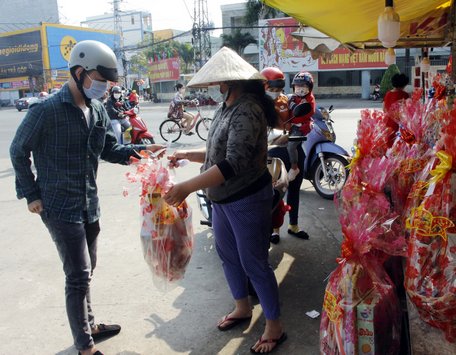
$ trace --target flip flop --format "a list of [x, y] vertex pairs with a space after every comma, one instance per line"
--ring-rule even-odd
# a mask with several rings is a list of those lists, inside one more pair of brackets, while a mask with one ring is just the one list
[[273, 344], [272, 350], [265, 352], [256, 351], [254, 348], [257, 343], [255, 343], [250, 349], [251, 353], [257, 354], [262, 353], [262, 354], [269, 353], [273, 352], [275, 349], [287, 339], [287, 335], [284, 331], [281, 336], [279, 338], [275, 339], [263, 339], [261, 336], [258, 341], [258, 345], [269, 343], [267, 344]]
[[[219, 323], [216, 327], [221, 331], [226, 331], [246, 322], [250, 322], [252, 316], [239, 318], [231, 317], [230, 318], [227, 314]], [[225, 326], [221, 326], [221, 325], [226, 322], [230, 322], [229, 324]]]

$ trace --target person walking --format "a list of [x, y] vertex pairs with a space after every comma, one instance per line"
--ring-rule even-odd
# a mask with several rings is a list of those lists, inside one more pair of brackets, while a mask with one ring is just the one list
[[182, 151], [176, 151], [169, 159], [172, 166], [178, 165], [180, 159], [203, 163], [200, 175], [175, 185], [164, 196], [166, 202], [177, 206], [192, 192], [204, 188], [213, 205], [213, 226], [217, 251], [222, 261], [223, 269], [235, 303], [234, 310], [222, 318], [218, 324], [219, 331], [226, 331], [249, 321], [253, 315], [248, 296], [248, 278], [254, 287], [266, 318], [266, 325], [261, 337], [251, 348], [251, 353], [269, 353], [287, 339], [280, 318], [278, 285], [274, 273], [268, 262], [268, 256], [272, 198], [273, 194], [271, 176], [267, 168], [267, 127], [276, 125], [277, 117], [272, 100], [266, 96], [263, 84], [264, 78], [258, 71], [231, 49], [223, 47], [197, 72], [187, 85], [197, 87], [219, 85], [223, 101], [214, 114], [214, 119], [210, 129], [205, 149]]
[[[153, 152], [164, 147], [160, 145], [136, 145], [124, 146], [118, 144], [103, 104], [97, 100], [107, 91], [108, 81], [118, 81], [116, 56], [108, 46], [100, 42], [88, 40], [79, 42], [74, 46], [70, 54], [69, 65], [71, 77], [58, 93], [31, 108], [19, 126], [10, 147], [10, 155], [16, 177], [16, 192], [19, 199], [26, 198], [29, 212], [39, 214], [54, 241], [63, 265], [65, 276], [65, 294], [66, 310], [76, 349], [83, 355], [103, 354], [94, 347], [94, 340], [118, 334], [122, 328], [118, 325], [96, 324], [91, 302], [90, 283], [97, 261], [97, 243], [100, 230], [99, 220], [100, 212], [96, 181], [99, 158], [112, 163], [128, 164], [130, 157], [139, 157], [135, 151], [147, 149]], [[31, 168], [31, 153], [36, 170], [36, 176]]]

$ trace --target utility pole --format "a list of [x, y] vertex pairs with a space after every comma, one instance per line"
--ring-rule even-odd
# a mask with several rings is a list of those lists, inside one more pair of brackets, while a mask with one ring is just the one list
[[123, 71], [123, 85], [128, 89], [127, 82], [127, 63], [124, 50], [123, 49], [124, 45], [123, 41], [122, 22], [120, 7], [121, 0], [113, 0], [113, 5], [114, 27], [114, 31], [116, 35], [114, 45], [114, 51], [118, 60], [121, 62]]
[[207, 28], [209, 27], [209, 23], [207, 5], [207, 0], [194, 0], [194, 20], [192, 32], [193, 40], [194, 53], [195, 69], [198, 70], [204, 65], [211, 56], [211, 47], [210, 34]]

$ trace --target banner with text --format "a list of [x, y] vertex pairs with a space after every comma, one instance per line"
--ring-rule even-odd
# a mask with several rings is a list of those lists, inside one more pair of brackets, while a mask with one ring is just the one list
[[319, 58], [318, 67], [320, 71], [329, 70], [365, 69], [383, 69], [389, 67], [385, 62], [386, 49], [370, 50], [359, 50], [353, 51], [343, 48], [338, 48], [327, 58]]
[[168, 81], [179, 80], [180, 72], [180, 61], [178, 57], [172, 58], [156, 61], [149, 64], [149, 77], [152, 83], [159, 82]]
[[36, 76], [41, 74], [43, 65], [42, 60], [42, 48], [40, 32], [38, 29], [34, 31], [26, 32], [10, 35], [0, 36], [0, 79], [21, 77], [24, 76]]

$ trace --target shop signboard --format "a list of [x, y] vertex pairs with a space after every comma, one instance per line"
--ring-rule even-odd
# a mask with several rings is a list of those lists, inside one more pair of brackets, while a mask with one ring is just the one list
[[302, 70], [313, 71], [318, 70], [318, 61], [313, 59], [310, 52], [304, 49], [304, 43], [300, 40], [290, 35], [297, 30], [298, 22], [292, 18], [288, 17], [285, 18], [261, 20], [259, 23], [260, 28], [259, 37], [259, 46], [260, 70], [269, 66], [279, 67], [284, 72], [298, 72]]
[[14, 32], [1, 36], [0, 37], [0, 79], [35, 76], [40, 75], [42, 72], [43, 65], [42, 56], [42, 46], [40, 32], [39, 30], [35, 30], [31, 31], [26, 31]]
[[345, 48], [338, 48], [329, 55], [330, 56], [323, 58], [322, 56], [318, 61], [318, 68], [320, 71], [329, 70], [340, 70], [385, 69], [389, 66], [385, 62], [386, 49], [366, 50], [359, 50], [351, 51]]
[[157, 83], [155, 82], [172, 81], [179, 80], [180, 74], [180, 61], [178, 57], [173, 57], [175, 58], [171, 58], [155, 61], [149, 63], [149, 77], [152, 82]]

